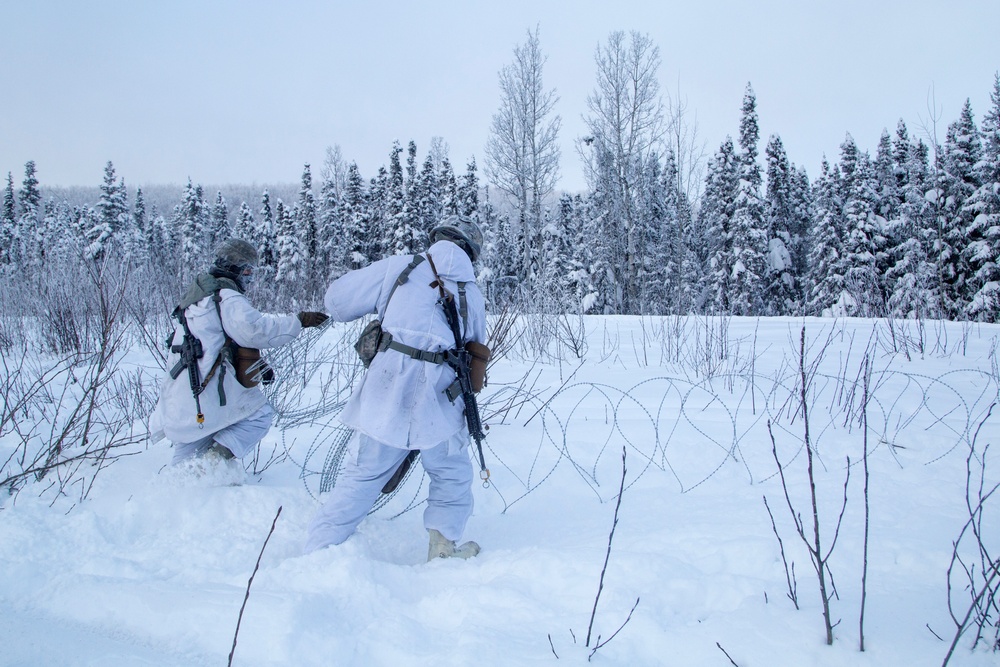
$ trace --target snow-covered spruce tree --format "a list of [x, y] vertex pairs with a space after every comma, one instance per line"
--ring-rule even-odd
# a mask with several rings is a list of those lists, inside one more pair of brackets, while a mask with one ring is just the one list
[[812, 228], [812, 208], [813, 190], [805, 168], [796, 168], [792, 166], [793, 171], [791, 181], [791, 207], [792, 223], [790, 228], [792, 244], [790, 248], [797, 285], [797, 300], [798, 304], [795, 314], [801, 314], [805, 312], [805, 306], [807, 299], [808, 256], [811, 248], [810, 243], [810, 232]]
[[756, 99], [751, 86], [748, 82], [743, 101], [740, 126], [740, 149], [737, 158], [739, 175], [738, 188], [731, 226], [733, 259], [730, 295], [730, 312], [737, 315], [759, 315], [762, 311], [768, 270], [767, 263], [768, 238], [764, 220], [764, 208], [761, 195], [762, 179], [760, 167], [757, 161], [759, 136], [756, 108]]
[[79, 224], [80, 212], [71, 207], [65, 201], [55, 207], [55, 211], [46, 215], [46, 232], [48, 236], [46, 243], [47, 250], [46, 255], [48, 261], [65, 265], [71, 258], [75, 258], [79, 253], [84, 241], [83, 230]]
[[965, 309], [971, 298], [968, 285], [969, 272], [967, 245], [971, 211], [963, 209], [964, 202], [981, 186], [976, 168], [981, 156], [981, 143], [980, 134], [973, 117], [971, 104], [967, 99], [959, 119], [948, 126], [943, 151], [939, 151], [940, 162], [935, 193], [937, 208], [937, 243], [934, 249], [941, 281], [943, 304], [948, 319], [962, 319], [965, 315]]
[[466, 171], [460, 178], [457, 189], [459, 214], [478, 220], [479, 214], [479, 181], [477, 173], [477, 164], [473, 156], [467, 164]]
[[834, 311], [838, 304], [842, 304], [844, 289], [843, 273], [845, 269], [842, 250], [847, 235], [844, 223], [840, 173], [836, 167], [832, 168], [825, 158], [821, 166], [821, 173], [814, 186], [814, 196], [811, 217], [813, 221], [809, 237], [806, 314], [817, 316], [832, 314], [839, 316], [847, 313]]
[[899, 208], [902, 202], [905, 173], [901, 173], [897, 160], [897, 149], [887, 130], [883, 129], [876, 152], [876, 156], [873, 165], [877, 204], [876, 212], [889, 222], [899, 215]]
[[315, 265], [316, 278], [321, 286], [328, 284], [331, 279], [342, 274], [339, 259], [343, 254], [341, 246], [343, 239], [343, 224], [341, 218], [342, 211], [340, 196], [344, 189], [344, 183], [339, 184], [330, 176], [331, 172], [324, 170], [325, 175], [320, 186], [320, 197], [318, 205], [317, 254]]
[[982, 150], [981, 159], [974, 165], [980, 185], [963, 204], [963, 219], [970, 219], [966, 255], [970, 271], [969, 288], [970, 299], [965, 311], [969, 318], [986, 322], [1000, 322], [1000, 74], [996, 74], [991, 96], [992, 106], [984, 117], [981, 126]]
[[911, 143], [902, 120], [898, 126], [893, 148], [894, 161], [901, 198], [897, 218], [891, 223], [895, 228], [891, 234], [897, 241], [892, 253], [894, 263], [886, 273], [886, 283], [889, 290], [889, 316], [900, 318], [939, 318], [941, 314], [940, 294], [937, 270], [929, 255], [933, 238], [934, 208], [925, 195], [929, 188], [928, 149], [922, 142]]
[[387, 255], [410, 255], [420, 250], [418, 232], [412, 225], [413, 217], [406, 204], [406, 193], [402, 167], [399, 157], [402, 150], [398, 142], [394, 142], [393, 148], [390, 154], [389, 176], [385, 196], [384, 218], [388, 244]]
[[533, 300], [543, 312], [556, 314], [567, 312], [568, 306], [566, 283], [567, 264], [570, 246], [566, 234], [567, 230], [562, 227], [562, 218], [558, 212], [554, 216], [549, 208], [545, 207], [542, 214], [542, 242], [540, 260], [540, 273], [536, 281]]
[[305, 163], [301, 177], [298, 201], [296, 207], [296, 216], [293, 222], [300, 239], [306, 275], [299, 279], [307, 279], [315, 275], [314, 263], [318, 253], [318, 237], [317, 208], [314, 195], [310, 164]]
[[183, 200], [174, 210], [173, 226], [179, 233], [181, 263], [183, 278], [182, 282], [187, 282], [197, 273], [203, 269], [206, 258], [210, 256], [211, 248], [207, 246], [207, 215], [202, 186], [194, 186], [189, 178], [184, 194]]
[[767, 231], [768, 245], [767, 279], [765, 285], [762, 315], [790, 315], [799, 313], [799, 278], [791, 255], [794, 248], [792, 229], [794, 225], [792, 191], [793, 170], [779, 136], [772, 135], [765, 150], [767, 165], [767, 184], [765, 208], [765, 223]]
[[449, 159], [445, 156], [442, 160], [438, 176], [439, 189], [441, 200], [439, 211], [439, 215], [444, 216], [451, 215], [455, 215], [459, 213], [459, 206], [457, 184], [457, 180]]
[[131, 225], [134, 235], [135, 244], [130, 255], [138, 262], [144, 264], [149, 261], [150, 253], [149, 236], [150, 232], [149, 217], [146, 209], [145, 196], [141, 187], [137, 187], [131, 215]]
[[421, 214], [421, 186], [417, 164], [417, 148], [415, 143], [412, 139], [407, 145], [407, 156], [403, 191], [402, 214], [403, 225], [410, 231], [412, 252], [417, 252], [427, 246], [427, 237]]
[[417, 217], [417, 226], [426, 236], [440, 218], [441, 199], [438, 181], [437, 167], [432, 153], [428, 152], [418, 174], [413, 194], [413, 204]]
[[522, 257], [518, 244], [517, 233], [513, 226], [507, 213], [494, 213], [492, 240], [492, 252], [486, 266], [490, 280], [487, 285], [488, 299], [495, 309], [500, 309], [510, 304], [521, 282], [519, 275], [521, 275], [520, 264]]
[[12, 173], [8, 172], [6, 185], [4, 191], [2, 206], [0, 210], [0, 276], [10, 266], [14, 258], [12, 250], [16, 239], [16, 201], [14, 193]]
[[554, 89], [546, 89], [543, 83], [543, 72], [546, 59], [540, 48], [539, 30], [537, 26], [534, 32], [528, 31], [526, 42], [514, 48], [514, 60], [499, 72], [500, 106], [493, 116], [485, 154], [486, 177], [505, 195], [514, 209], [523, 244], [523, 257], [518, 264], [528, 270], [538, 264], [538, 256], [542, 253], [541, 242], [542, 211], [546, 200], [553, 192], [558, 175], [560, 152], [557, 139], [562, 119], [553, 110], [558, 99]]
[[51, 246], [57, 234], [56, 205], [54, 199], [50, 198], [42, 203], [42, 205], [36, 214], [36, 225], [31, 245], [31, 254], [32, 260], [39, 273], [39, 279], [44, 280], [45, 269], [50, 268], [50, 256]]
[[487, 301], [487, 311], [495, 310], [496, 305], [492, 299], [494, 282], [497, 275], [497, 242], [498, 216], [493, 206], [490, 195], [490, 188], [488, 184], [484, 189], [484, 194], [479, 213], [479, 223], [484, 236], [482, 249], [479, 259], [476, 264], [477, 281]]
[[392, 255], [391, 234], [391, 227], [387, 226], [386, 212], [387, 208], [387, 198], [389, 190], [389, 173], [385, 166], [380, 166], [375, 177], [370, 180], [368, 187], [368, 205], [369, 219], [365, 255], [373, 261]]
[[706, 255], [702, 251], [707, 245], [704, 235], [705, 231], [697, 218], [685, 190], [678, 189], [679, 196], [677, 212], [680, 242], [681, 242], [679, 291], [674, 313], [679, 314], [687, 314], [704, 311], [707, 296], [708, 272], [706, 268]]
[[557, 313], [578, 312], [579, 303], [573, 274], [576, 268], [574, 261], [574, 245], [578, 239], [579, 229], [578, 217], [575, 210], [573, 196], [564, 193], [559, 199], [554, 215], [546, 211], [546, 223], [543, 229], [543, 278], [540, 289], [551, 296]]
[[416, 164], [417, 162], [417, 147], [415, 141], [411, 139], [408, 143], [407, 148], [407, 155], [404, 181], [408, 199], [410, 197], [412, 188], [416, 182], [418, 172]]
[[30, 160], [25, 165], [24, 176], [21, 187], [18, 192], [18, 202], [20, 206], [14, 237], [15, 241], [12, 247], [15, 265], [27, 266], [33, 264], [37, 259], [39, 249], [38, 245], [40, 217], [41, 196], [35, 162]]
[[220, 243], [230, 237], [231, 233], [229, 218], [229, 210], [228, 205], [221, 191], [217, 191], [216, 199], [209, 212], [208, 235], [208, 247], [213, 249]]
[[167, 221], [163, 215], [159, 213], [154, 202], [150, 207], [148, 215], [148, 233], [146, 238], [150, 264], [161, 268], [161, 275], [172, 276], [173, 280], [178, 280], [180, 272], [179, 268], [179, 256], [176, 249], [175, 238]]
[[108, 161], [105, 166], [103, 182], [100, 187], [100, 196], [96, 206], [98, 216], [93, 226], [88, 230], [86, 235], [88, 244], [86, 251], [87, 256], [98, 261], [103, 258], [113, 240], [129, 227], [130, 222], [126, 188], [123, 180], [119, 184], [112, 161]]
[[893, 266], [895, 259], [894, 250], [901, 240], [895, 236], [898, 227], [892, 222], [899, 217], [903, 194], [900, 185], [902, 177], [895, 162], [893, 143], [887, 130], [883, 129], [872, 166], [874, 174], [873, 180], [875, 212], [877, 217], [881, 222], [881, 245], [875, 251], [876, 272], [880, 278], [884, 300], [887, 301], [891, 290], [885, 279], [888, 270]]
[[18, 200], [20, 204], [20, 216], [28, 212], [37, 210], [41, 204], [41, 196], [37, 174], [36, 164], [32, 159], [25, 163], [24, 176], [21, 187], [18, 192]]
[[[133, 203], [133, 207], [127, 207], [123, 217], [122, 224], [116, 233], [114, 241], [121, 249], [123, 259], [134, 266], [144, 266], [148, 258], [148, 247], [145, 241], [146, 231], [138, 225]], [[120, 188], [125, 198], [127, 205], [127, 191], [123, 177], [120, 183]]]
[[586, 312], [598, 314], [613, 314], [621, 312], [624, 297], [623, 274], [621, 269], [624, 265], [625, 242], [620, 223], [622, 216], [616, 214], [622, 200], [617, 195], [617, 182], [610, 168], [611, 156], [598, 148], [595, 185], [587, 197], [581, 232], [581, 244], [587, 244], [587, 248], [581, 250], [588, 273], [589, 293], [585, 300]]
[[240, 206], [235, 219], [232, 231], [233, 237], [253, 242], [256, 238], [256, 224], [252, 210], [247, 202], [243, 201]]
[[299, 271], [298, 286], [298, 296], [305, 301], [314, 300], [316, 292], [325, 287], [325, 275], [321, 268], [318, 224], [318, 209], [313, 188], [313, 183], [310, 163], [305, 163], [301, 177], [298, 198], [292, 209], [292, 222], [299, 240], [302, 264]]
[[581, 314], [591, 312], [599, 298], [593, 283], [594, 245], [586, 236], [588, 232], [587, 218], [590, 214], [590, 208], [582, 195], [576, 193], [569, 201], [567, 206], [560, 205], [561, 225], [570, 244], [566, 281], [567, 300], [571, 304], [570, 311]]
[[280, 198], [276, 201], [275, 214], [276, 236], [277, 271], [274, 279], [279, 295], [284, 298], [295, 299], [301, 296], [301, 282], [305, 265], [304, 250], [296, 229], [293, 212], [287, 209]]
[[348, 168], [347, 179], [341, 204], [340, 215], [342, 223], [342, 238], [335, 256], [334, 265], [338, 271], [352, 270], [368, 265], [374, 258], [368, 254], [369, 246], [368, 240], [370, 235], [369, 226], [370, 221], [369, 206], [363, 181], [356, 163], [352, 162]]
[[604, 207], [597, 217], [612, 236], [620, 239], [619, 247], [611, 256], [610, 271], [614, 290], [606, 295], [611, 312], [626, 313], [638, 312], [639, 287], [637, 279], [640, 273], [641, 258], [639, 246], [643, 235], [643, 222], [637, 209], [642, 170], [648, 163], [648, 156], [663, 138], [663, 107], [657, 75], [660, 62], [659, 50], [648, 36], [632, 31], [627, 41], [624, 32], [618, 31], [610, 34], [605, 44], [598, 46], [595, 56], [597, 79], [595, 90], [587, 98], [588, 114], [584, 117], [589, 133], [581, 149], [592, 191], [599, 194], [592, 202]]
[[731, 313], [732, 278], [735, 264], [732, 227], [739, 187], [739, 167], [732, 138], [727, 137], [708, 166], [705, 189], [701, 204], [700, 223], [705, 232], [705, 239], [707, 243], [707, 261], [709, 292], [707, 310], [712, 313], [727, 314]]
[[844, 218], [846, 235], [843, 248], [843, 259], [845, 287], [851, 298], [844, 303], [846, 315], [873, 317], [884, 317], [886, 299], [881, 275], [879, 271], [879, 256], [885, 250], [884, 219], [876, 213], [877, 204], [876, 181], [872, 163], [868, 155], [857, 150], [852, 138], [848, 136], [841, 150], [851, 157], [841, 162], [842, 172], [847, 165], [853, 165], [852, 171], [844, 173]]
[[258, 283], [263, 279], [272, 279], [277, 270], [276, 233], [275, 221], [269, 192], [266, 188], [261, 194], [261, 207], [257, 221], [255, 234], [252, 238], [256, 240], [259, 262], [258, 269], [264, 269], [264, 275], [258, 276]]
[[684, 237], [685, 229], [681, 219], [686, 194], [679, 189], [678, 168], [674, 151], [670, 149], [666, 154], [659, 187], [661, 214], [661, 220], [657, 241], [653, 253], [653, 260], [659, 268], [660, 277], [662, 281], [659, 313], [673, 313], [686, 312], [688, 308], [687, 298], [683, 295], [684, 267], [689, 249]]
[[637, 285], [637, 298], [635, 310], [638, 314], [655, 315], [665, 311], [668, 258], [663, 243], [664, 229], [666, 225], [666, 188], [659, 156], [653, 151], [648, 157], [639, 186], [637, 211], [643, 221], [640, 238], [638, 242], [637, 253], [640, 258], [638, 274], [635, 278]]

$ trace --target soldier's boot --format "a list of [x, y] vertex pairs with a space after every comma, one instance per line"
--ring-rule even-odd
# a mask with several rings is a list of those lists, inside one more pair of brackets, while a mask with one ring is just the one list
[[468, 541], [457, 547], [455, 541], [446, 539], [440, 532], [434, 529], [429, 529], [429, 541], [428, 562], [432, 561], [439, 558], [456, 558], [467, 559], [475, 556], [480, 553], [480, 547], [475, 541]]
[[213, 459], [229, 460], [234, 458], [234, 454], [226, 447], [216, 442], [214, 442], [207, 450], [205, 454], [206, 458]]

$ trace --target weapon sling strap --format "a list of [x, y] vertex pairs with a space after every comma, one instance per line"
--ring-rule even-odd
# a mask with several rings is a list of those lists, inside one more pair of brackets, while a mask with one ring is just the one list
[[[384, 349], [391, 349], [406, 355], [414, 359], [435, 364], [441, 364], [446, 362], [446, 354], [442, 352], [431, 352], [412, 347], [391, 339], [390, 333], [390, 341], [386, 344]], [[387, 307], [396, 288], [408, 281], [409, 275], [416, 266], [423, 262], [425, 258], [418, 254], [396, 279], [387, 299]], [[458, 287], [461, 319], [464, 323], [467, 318], [466, 282], [459, 282]], [[458, 394], [448, 391], [449, 399], [453, 402]], [[441, 280], [431, 264], [437, 281]]]
[[[465, 353], [461, 338], [460, 329], [462, 322], [452, 321], [459, 318], [454, 303], [454, 296], [445, 289], [444, 283], [437, 271], [429, 251], [426, 257], [436, 280], [429, 285], [438, 289], [440, 296], [439, 302], [442, 306], [455, 339], [455, 349], [450, 352], [454, 355], [460, 355]], [[488, 485], [489, 475], [489, 470], [486, 466], [481, 440], [481, 434], [473, 437], [477, 447], [481, 471], [481, 476], [484, 481], [484, 485]], [[445, 390], [447, 395], [452, 402], [462, 393], [460, 390], [452, 396], [456, 385], [461, 383], [457, 376], [455, 381]], [[474, 395], [470, 395], [463, 406], [463, 411], [474, 410], [478, 412], [478, 408], [475, 404]], [[464, 282], [459, 287], [464, 293]], [[456, 377], [460, 371], [455, 368]], [[470, 426], [470, 436], [474, 436]], [[466, 413], [467, 421], [470, 413]], [[468, 404], [471, 399], [472, 405]]]
[[399, 274], [391, 289], [387, 298], [386, 307], [387, 308], [388, 304], [397, 288], [408, 281], [410, 273], [425, 259], [421, 254], [416, 254], [412, 259], [405, 269]]
[[[431, 352], [419, 349], [393, 340], [389, 333], [389, 341], [385, 348], [399, 352], [417, 360], [435, 364], [445, 363], [445, 354], [441, 352]], [[423, 255], [417, 254], [397, 278], [390, 291], [387, 300], [386, 311], [396, 289], [408, 281], [410, 273], [421, 263], [426, 259]]]
[[[226, 366], [223, 362], [223, 356], [230, 353], [232, 341], [225, 329], [221, 313], [221, 288], [212, 295], [220, 322], [220, 326], [225, 340], [225, 342], [216, 360], [215, 364], [206, 379], [206, 384], [212, 376], [217, 368], [220, 374], [218, 385], [218, 391], [220, 402], [220, 406], [226, 406], [227, 403], [224, 385]], [[234, 360], [230, 359], [231, 364]]]

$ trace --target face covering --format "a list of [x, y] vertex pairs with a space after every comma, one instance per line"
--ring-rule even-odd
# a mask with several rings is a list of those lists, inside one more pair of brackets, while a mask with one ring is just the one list
[[254, 281], [254, 276], [255, 272], [253, 267], [246, 267], [241, 273], [238, 278], [241, 285], [247, 291], [252, 285]]

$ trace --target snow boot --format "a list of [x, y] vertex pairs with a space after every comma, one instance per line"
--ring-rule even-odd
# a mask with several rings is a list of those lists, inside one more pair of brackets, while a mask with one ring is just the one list
[[468, 541], [457, 547], [455, 541], [446, 539], [440, 532], [434, 529], [429, 529], [429, 541], [428, 562], [432, 561], [439, 558], [456, 558], [467, 559], [475, 556], [480, 553], [480, 547], [475, 541]]
[[214, 441], [213, 444], [206, 450], [205, 457], [209, 459], [214, 459], [229, 460], [234, 458], [234, 454], [226, 447]]
[[201, 457], [201, 464], [203, 468], [203, 474], [209, 473], [219, 481], [229, 486], [242, 486], [248, 477], [242, 460], [236, 458], [231, 450], [218, 443], [213, 443]]

